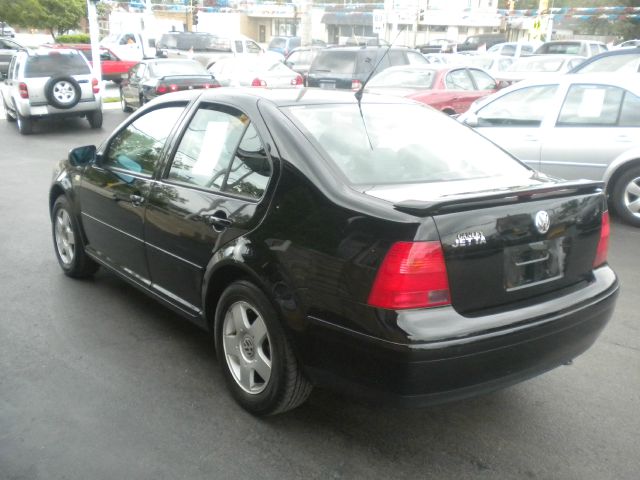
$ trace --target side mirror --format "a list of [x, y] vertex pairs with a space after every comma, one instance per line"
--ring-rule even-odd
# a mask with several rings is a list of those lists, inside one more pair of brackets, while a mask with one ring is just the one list
[[463, 121], [464, 124], [468, 126], [473, 128], [478, 127], [479, 124], [477, 115], [473, 113], [468, 113], [467, 116]]
[[77, 167], [89, 165], [91, 163], [96, 162], [97, 156], [97, 149], [95, 145], [90, 145], [86, 146], [78, 147], [73, 149], [69, 152], [68, 159], [71, 164], [72, 165]]

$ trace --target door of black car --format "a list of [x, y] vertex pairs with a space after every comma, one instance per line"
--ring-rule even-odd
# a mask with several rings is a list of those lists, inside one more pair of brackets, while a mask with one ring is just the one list
[[167, 298], [196, 313], [202, 309], [201, 292], [204, 272], [214, 253], [224, 245], [255, 227], [264, 213], [265, 193], [272, 174], [272, 166], [257, 128], [247, 115], [233, 108], [203, 102], [197, 109], [185, 129], [166, 168], [162, 179], [154, 185], [147, 206], [145, 225], [147, 255], [153, 287]]
[[147, 67], [145, 63], [140, 63], [131, 68], [128, 80], [122, 85], [122, 93], [128, 104], [133, 105], [140, 105], [140, 93], [142, 92], [141, 83]]
[[115, 134], [100, 153], [99, 161], [87, 167], [78, 192], [81, 207], [83, 224], [88, 240], [88, 249], [118, 270], [145, 284], [149, 284], [149, 275], [144, 250], [143, 226], [145, 206], [148, 200], [154, 171], [160, 163], [166, 141], [178, 118], [184, 110], [184, 105], [154, 109], [139, 117]]

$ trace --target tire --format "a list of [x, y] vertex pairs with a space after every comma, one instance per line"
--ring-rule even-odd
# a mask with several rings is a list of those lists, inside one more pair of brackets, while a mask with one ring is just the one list
[[90, 112], [87, 116], [88, 121], [92, 129], [98, 129], [102, 128], [103, 122], [103, 112], [100, 110], [95, 110], [97, 111]]
[[627, 169], [616, 181], [612, 190], [611, 201], [613, 208], [619, 217], [627, 223], [640, 228], [640, 166], [634, 166]]
[[74, 107], [79, 101], [81, 97], [81, 90], [77, 81], [69, 76], [51, 78], [45, 85], [45, 96], [50, 105], [60, 109], [68, 109]]
[[19, 112], [16, 111], [17, 123], [18, 128], [19, 132], [23, 135], [30, 135], [33, 131], [33, 121], [31, 118], [22, 116]]
[[292, 409], [303, 403], [311, 392], [312, 386], [303, 376], [300, 366], [275, 310], [263, 292], [252, 283], [245, 281], [239, 281], [230, 285], [221, 296], [216, 309], [214, 331], [217, 354], [227, 384], [234, 398], [241, 406], [252, 414], [261, 416], [281, 413]]
[[127, 103], [123, 93], [122, 89], [120, 89], [120, 98], [121, 108], [123, 112], [128, 112], [126, 113], [132, 112], [132, 108]]
[[9, 108], [3, 98], [3, 105], [4, 107], [6, 120], [9, 122], [14, 122], [16, 121], [16, 117], [11, 115], [9, 111]]
[[55, 253], [59, 263], [64, 273], [68, 276], [76, 278], [83, 278], [91, 276], [98, 270], [99, 265], [86, 254], [81, 233], [76, 220], [71, 211], [67, 198], [63, 194], [55, 200], [52, 212], [52, 233]]

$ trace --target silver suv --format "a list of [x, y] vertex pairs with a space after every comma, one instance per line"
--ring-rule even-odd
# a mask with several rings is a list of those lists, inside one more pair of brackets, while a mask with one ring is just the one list
[[43, 49], [35, 51], [20, 51], [12, 58], [6, 78], [0, 73], [0, 89], [3, 103], [8, 121], [17, 121], [19, 131], [23, 134], [32, 134], [34, 120], [46, 117], [68, 117], [79, 116], [87, 118], [92, 128], [101, 128], [103, 123], [102, 102], [99, 83], [92, 73], [91, 67], [83, 55], [76, 50], [66, 49]]

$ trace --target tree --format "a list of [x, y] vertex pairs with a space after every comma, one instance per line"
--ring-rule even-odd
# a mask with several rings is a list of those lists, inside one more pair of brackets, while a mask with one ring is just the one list
[[78, 27], [82, 18], [86, 18], [86, 0], [0, 0], [0, 19], [17, 25], [42, 29], [46, 29], [55, 40], [56, 35], [60, 35]]

